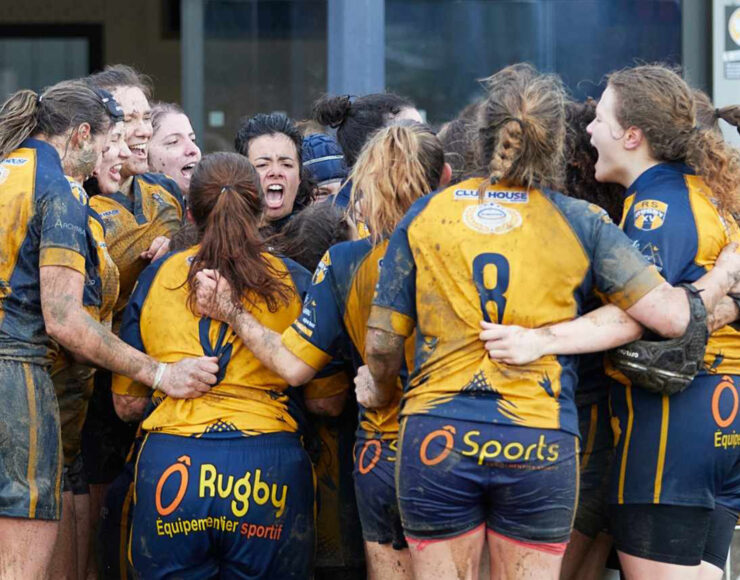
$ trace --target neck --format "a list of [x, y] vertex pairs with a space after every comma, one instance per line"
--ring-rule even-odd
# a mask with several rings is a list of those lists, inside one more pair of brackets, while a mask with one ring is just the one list
[[629, 188], [644, 172], [661, 163], [653, 159], [646, 159], [638, 163], [634, 164], [625, 170], [624, 179], [620, 180], [620, 182], [625, 188]]
[[69, 150], [69, 137], [65, 135], [58, 135], [50, 136], [43, 134], [35, 134], [33, 138], [46, 143], [54, 148], [58, 154], [61, 162], [64, 173], [74, 179], [78, 180], [77, 171], [70, 159]]
[[119, 187], [119, 191], [128, 197], [131, 197], [133, 193], [133, 180], [134, 176], [132, 175], [122, 179]]

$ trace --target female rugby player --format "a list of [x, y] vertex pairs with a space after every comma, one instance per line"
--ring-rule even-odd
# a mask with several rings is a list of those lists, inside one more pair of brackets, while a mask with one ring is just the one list
[[[372, 238], [335, 245], [325, 254], [317, 268], [300, 317], [280, 336], [256, 325], [254, 319], [232, 309], [227, 284], [218, 282], [223, 302], [212, 302], [210, 293], [215, 287], [214, 279], [203, 273], [198, 293], [198, 307], [209, 315], [228, 321], [260, 359], [292, 384], [302, 384], [320, 370], [349, 343], [351, 350], [350, 356], [356, 370], [364, 362], [366, 322], [388, 237], [413, 202], [449, 180], [450, 168], [445, 163], [441, 144], [429, 129], [419, 124], [383, 128], [370, 140], [357, 161], [351, 175], [353, 182], [353, 199], [358, 201], [372, 233]], [[392, 404], [381, 410], [362, 409], [355, 447], [355, 486], [363, 532], [370, 578], [412, 578], [412, 573], [398, 513], [393, 474], [398, 433], [398, 405], [403, 385], [400, 379], [395, 388]]]
[[53, 357], [50, 338], [75, 355], [176, 395], [195, 396], [208, 389], [218, 368], [215, 359], [185, 360], [173, 365], [163, 365], [122, 343], [82, 308], [86, 274], [88, 214], [86, 206], [75, 197], [65, 174], [88, 175], [93, 171], [109, 129], [115, 101], [79, 82], [69, 81], [55, 85], [39, 95], [31, 91], [18, 91], [0, 107], [0, 228], [4, 232], [3, 293], [0, 339], [1, 381], [5, 403], [2, 423], [10, 438], [0, 449], [0, 567], [8, 577], [33, 578], [44, 577], [55, 541], [60, 510], [62, 456], [58, 408], [47, 367]]
[[194, 314], [196, 274], [205, 268], [217, 268], [241, 298], [240, 305], [273, 331], [283, 331], [301, 312], [300, 287], [307, 282], [308, 272], [292, 261], [268, 254], [258, 230], [263, 208], [258, 175], [246, 158], [235, 153], [216, 153], [205, 157], [197, 166], [190, 185], [190, 209], [200, 235], [200, 244], [151, 265], [142, 275], [125, 313], [122, 338], [141, 350], [170, 360], [188, 352], [218, 355], [221, 365], [218, 384], [194, 404], [155, 395], [155, 407], [141, 425], [147, 434], [137, 458], [130, 556], [134, 568], [143, 578], [237, 576], [276, 578], [310, 578], [314, 549], [314, 489], [311, 464], [301, 442], [285, 381], [261, 364], [228, 325]]
[[[669, 286], [600, 208], [550, 190], [562, 179], [565, 93], [558, 77], [537, 73], [530, 65], [514, 65], [487, 79], [488, 95], [479, 118], [481, 160], [488, 165], [489, 177], [468, 180], [417, 201], [395, 230], [385, 255], [370, 320], [365, 352], [374, 383], [373, 404], [379, 407], [393, 400], [405, 339], [416, 331], [414, 372], [402, 397], [397, 486], [402, 520], [417, 577], [470, 578], [477, 572], [482, 548], [488, 544], [492, 578], [557, 578], [573, 521], [578, 479], [578, 421], [573, 396], [577, 369], [573, 357], [551, 357], [519, 369], [491, 361], [478, 338], [477, 318], [510, 323], [525, 320], [536, 325], [575, 317], [594, 288], [639, 319], [653, 318], [652, 325], [665, 334], [680, 335], [688, 325], [689, 309], [685, 291]], [[710, 292], [716, 300], [731, 285], [725, 275]]]
[[[612, 389], [612, 404], [618, 440], [611, 492], [612, 526], [622, 566], [628, 577], [720, 578], [740, 507], [737, 464], [739, 449], [733, 442], [733, 435], [740, 427], [735, 404], [740, 370], [740, 333], [728, 324], [736, 319], [739, 311], [732, 300], [724, 298], [715, 309], [703, 292], [711, 332], [703, 369], [686, 390], [668, 398], [629, 385]], [[678, 75], [660, 66], [641, 66], [612, 73], [598, 106], [596, 118], [590, 125], [591, 141], [598, 151], [597, 180], [618, 183], [627, 188], [622, 227], [649, 260], [657, 265], [669, 283], [696, 282], [724, 269], [729, 251], [720, 252], [727, 243], [740, 239], [732, 214], [738, 212], [740, 181], [740, 154], [709, 128], [697, 128], [693, 93]], [[557, 349], [538, 345], [542, 333], [507, 329], [527, 341], [533, 352], [563, 352], [576, 346], [575, 340], [562, 337], [556, 327], [547, 333], [559, 338]], [[482, 334], [495, 357], [508, 357], [509, 341], [496, 341], [500, 328]], [[601, 337], [613, 336], [613, 327], [602, 324], [589, 333], [591, 346], [579, 352], [594, 350]], [[615, 326], [628, 327], [632, 321], [616, 318]], [[567, 331], [584, 321], [580, 320], [563, 327]]]
[[[62, 571], [70, 577], [84, 579], [87, 574], [88, 550], [90, 542], [90, 500], [89, 489], [81, 452], [81, 434], [93, 388], [94, 367], [78, 362], [66, 351], [60, 349], [50, 370], [59, 406], [64, 467], [62, 485], [62, 517], [51, 568], [57, 574]], [[88, 207], [88, 221], [87, 236], [89, 255], [86, 261], [87, 275], [91, 282], [83, 295], [83, 305], [90, 316], [110, 330], [113, 310], [118, 296], [118, 271], [107, 250], [102, 222], [96, 212]], [[106, 142], [93, 174], [104, 175], [104, 182], [114, 182], [116, 189], [121, 177], [115, 169], [131, 155], [124, 141], [123, 112], [118, 107], [117, 117], [113, 117]], [[73, 194], [87, 206], [89, 202], [87, 195], [80, 184], [85, 181], [86, 175], [68, 175]], [[110, 93], [100, 91], [110, 98]]]

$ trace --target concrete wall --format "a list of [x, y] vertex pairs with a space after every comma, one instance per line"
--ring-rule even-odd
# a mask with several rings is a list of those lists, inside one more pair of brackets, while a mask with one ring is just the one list
[[164, 39], [162, 31], [162, 4], [160, 0], [128, 0], [124, 3], [107, 0], [21, 0], [16, 2], [4, 1], [0, 13], [0, 25], [29, 24], [103, 24], [103, 62], [109, 64], [120, 62], [131, 65], [153, 77], [155, 86], [155, 99], [180, 102], [181, 84], [180, 45], [179, 39]]

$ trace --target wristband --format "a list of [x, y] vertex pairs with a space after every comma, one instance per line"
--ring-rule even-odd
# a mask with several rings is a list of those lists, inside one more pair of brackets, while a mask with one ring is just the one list
[[152, 390], [160, 390], [160, 385], [161, 387], [163, 377], [168, 365], [167, 363], [160, 362], [157, 369], [152, 386]]

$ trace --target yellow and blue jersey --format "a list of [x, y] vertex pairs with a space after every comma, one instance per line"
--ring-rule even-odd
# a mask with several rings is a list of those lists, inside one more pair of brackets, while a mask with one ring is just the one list
[[120, 313], [125, 307], [139, 275], [150, 262], [139, 257], [141, 253], [148, 250], [153, 240], [159, 236], [171, 237], [182, 225], [184, 213], [184, 202], [177, 184], [170, 178], [162, 174], [140, 174], [133, 178], [131, 199], [120, 192], [110, 195], [96, 195], [90, 198], [90, 205], [102, 219], [105, 226], [108, 251], [119, 270], [120, 286], [119, 298], [114, 313]]
[[[614, 370], [613, 375], [621, 384], [611, 390], [612, 422], [616, 443], [615, 477], [612, 486], [611, 501], [619, 504], [652, 503], [714, 507], [715, 500], [736, 510], [740, 505], [740, 486], [733, 483], [737, 462], [739, 445], [736, 434], [740, 428], [737, 407], [740, 366], [740, 333], [729, 325], [713, 331], [708, 341], [703, 369], [685, 391], [672, 396], [660, 396], [630, 385], [627, 378]], [[663, 163], [644, 171], [627, 190], [622, 225], [625, 232], [648, 260], [657, 266], [666, 280], [673, 284], [695, 281], [712, 268], [721, 250], [727, 243], [740, 240], [737, 226], [732, 216], [720, 213], [714, 203], [712, 193], [703, 180], [685, 165]]]
[[[622, 223], [622, 228], [647, 259], [656, 266], [668, 283], [694, 282], [711, 269], [723, 247], [731, 242], [740, 242], [740, 232], [733, 216], [720, 214], [712, 199], [712, 193], [703, 180], [684, 164], [659, 164], [643, 173], [627, 190]], [[713, 332], [709, 339], [704, 364], [711, 373], [740, 374], [740, 331], [728, 325]]]
[[[82, 204], [88, 206], [87, 238], [88, 246], [85, 263], [86, 274], [83, 295], [83, 306], [90, 316], [110, 329], [113, 311], [118, 295], [118, 270], [107, 251], [105, 240], [105, 229], [101, 219], [88, 205], [88, 196], [80, 184], [68, 177], [73, 194]], [[63, 449], [66, 464], [70, 464], [80, 452], [82, 427], [86, 417], [88, 402], [93, 390], [93, 377], [95, 369], [74, 360], [72, 356], [63, 349], [59, 349], [50, 371], [59, 405]]]
[[[343, 242], [332, 247], [325, 253], [315, 272], [299, 318], [283, 333], [283, 344], [295, 355], [316, 370], [320, 370], [335, 357], [345, 355], [350, 359], [355, 369], [364, 364], [365, 339], [373, 294], [379, 277], [380, 266], [389, 241], [385, 239], [374, 247], [368, 238], [355, 241]], [[380, 410], [360, 409], [359, 429], [367, 436], [378, 436], [382, 438], [395, 438], [398, 433], [398, 404], [401, 397], [403, 376], [398, 382], [394, 403]], [[413, 341], [407, 341], [409, 348], [413, 349]]]
[[[120, 337], [129, 344], [160, 361], [175, 362], [187, 357], [214, 356], [219, 357], [218, 383], [207, 393], [196, 399], [174, 399], [157, 392], [154, 397], [156, 406], [144, 421], [143, 428], [147, 431], [189, 436], [246, 436], [277, 432], [297, 432], [298, 422], [287, 389], [288, 385], [280, 376], [266, 368], [251, 352], [227, 324], [195, 315], [187, 306], [188, 289], [186, 281], [191, 262], [200, 247], [196, 246], [157, 261], [142, 273], [125, 312]], [[245, 308], [264, 326], [281, 334], [300, 313], [302, 288], [308, 285], [309, 273], [295, 262], [265, 254], [276, 270], [285, 276], [284, 281], [293, 288], [294, 294], [289, 304], [281, 306], [276, 312], [270, 312], [262, 300], [257, 298], [257, 307], [250, 306], [245, 300]], [[113, 393], [125, 395], [148, 396], [149, 390], [125, 377], [113, 375]]]
[[71, 186], [64, 175], [59, 156], [53, 146], [35, 139], [28, 139], [0, 163], [0, 303], [0, 357], [45, 365], [51, 362], [53, 347], [45, 330], [40, 297], [40, 266], [61, 266], [70, 268], [84, 275], [88, 244], [86, 234], [88, 215], [87, 206], [74, 196]]
[[596, 288], [620, 308], [628, 308], [664, 280], [599, 207], [546, 190], [528, 189], [503, 183], [488, 187], [481, 200], [477, 191], [481, 178], [471, 179], [416, 201], [394, 233], [383, 261], [378, 287], [368, 326], [406, 337], [416, 330], [414, 365], [402, 402], [401, 415], [421, 414], [546, 429], [560, 429], [577, 435], [578, 423], [573, 398], [577, 377], [575, 356], [547, 356], [522, 367], [491, 361], [479, 337], [479, 319], [534, 328], [571, 319], [582, 313], [584, 301]]

